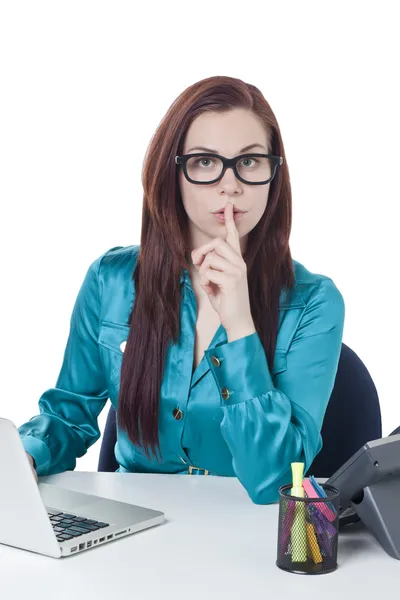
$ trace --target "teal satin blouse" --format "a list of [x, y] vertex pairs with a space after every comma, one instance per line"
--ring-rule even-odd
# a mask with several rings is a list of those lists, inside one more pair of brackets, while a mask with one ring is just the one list
[[[228, 343], [225, 328], [221, 324], [196, 370], [192, 373], [196, 316], [196, 301], [188, 271], [182, 271], [181, 336], [176, 345], [170, 344], [161, 388], [159, 432], [163, 462], [147, 458], [142, 450], [132, 444], [124, 431], [118, 430], [115, 453], [120, 472], [163, 473], [197, 473], [192, 467], [208, 471], [210, 475], [237, 476], [254, 503], [261, 504], [278, 501], [278, 487], [291, 481], [290, 463], [294, 461], [304, 462], [306, 472], [322, 445], [320, 432], [328, 401], [334, 384], [341, 348], [345, 309], [342, 295], [329, 277], [312, 273], [294, 260], [296, 287], [288, 292], [283, 291], [280, 298], [278, 335], [273, 368], [269, 369], [258, 332]], [[38, 475], [48, 475], [74, 469], [77, 461], [100, 436], [97, 418], [109, 398], [117, 410], [121, 363], [129, 329], [126, 325], [135, 295], [132, 273], [138, 256], [139, 245], [111, 248], [90, 265], [74, 305], [62, 366], [55, 387], [45, 391], [39, 399], [39, 414], [20, 427], [19, 432], [24, 448], [35, 459]]]

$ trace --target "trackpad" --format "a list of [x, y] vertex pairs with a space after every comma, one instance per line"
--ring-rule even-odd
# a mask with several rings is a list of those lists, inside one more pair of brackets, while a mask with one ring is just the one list
[[59, 510], [65, 512], [70, 512], [79, 516], [86, 516], [89, 511], [96, 510], [97, 513], [101, 512], [101, 503], [102, 505], [104, 500], [93, 495], [85, 494], [58, 487], [40, 483], [39, 486], [39, 490], [43, 501], [46, 507]]

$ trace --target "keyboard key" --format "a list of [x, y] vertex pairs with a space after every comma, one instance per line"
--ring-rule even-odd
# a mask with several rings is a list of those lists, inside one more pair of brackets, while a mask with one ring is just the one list
[[97, 522], [96, 525], [101, 528], [107, 527], [110, 525], [107, 523], [101, 522]]
[[62, 521], [63, 519], [63, 517], [59, 516], [52, 516], [54, 517], [50, 517], [50, 520], [55, 522]]
[[[84, 525], [85, 529], [89, 530], [90, 531], [95, 531], [101, 528], [96, 525], [89, 525], [85, 523]], [[79, 527], [78, 523], [76, 526], [73, 527]]]
[[89, 531], [91, 530], [83, 527], [77, 526], [79, 525], [75, 525], [68, 528], [72, 531], [82, 532], [83, 534], [91, 532]]
[[50, 517], [50, 515], [55, 516], [63, 514], [61, 513], [63, 512], [53, 510], [51, 509], [47, 509], [47, 512]]
[[78, 537], [84, 534], [82, 533], [84, 532], [79, 532], [72, 530], [67, 529], [63, 531], [65, 532], [64, 533], [72, 536], [73, 537]]
[[69, 526], [69, 529], [73, 530], [84, 531], [89, 531], [89, 530], [86, 526], [78, 524], [73, 524]]
[[61, 527], [56, 526], [52, 528], [54, 529], [53, 530], [58, 533], [60, 532], [64, 532], [65, 530], [65, 529]]
[[72, 535], [62, 534], [59, 536], [57, 536], [57, 539], [60, 540], [65, 540], [72, 539], [73, 537]]
[[86, 523], [92, 525], [99, 523], [97, 522], [99, 521], [89, 519], [85, 519], [81, 522]]
[[65, 513], [63, 513], [62, 516], [67, 519], [74, 518], [76, 517], [76, 515]]

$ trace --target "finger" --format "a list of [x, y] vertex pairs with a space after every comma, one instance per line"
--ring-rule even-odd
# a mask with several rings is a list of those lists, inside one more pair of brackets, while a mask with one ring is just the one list
[[213, 295], [214, 293], [213, 289], [211, 285], [201, 285], [202, 289], [206, 292], [207, 295]]
[[241, 256], [242, 255], [240, 245], [239, 238], [239, 234], [235, 223], [233, 209], [233, 204], [228, 203], [225, 209], [225, 218], [226, 236], [226, 240], [229, 245]]
[[214, 286], [209, 279], [206, 274], [201, 274], [200, 277], [200, 285], [205, 292], [209, 295], [209, 294], [214, 292]]
[[203, 245], [198, 248], [193, 250], [191, 255], [192, 257], [193, 265], [198, 268], [202, 265], [205, 258], [208, 253], [214, 250], [215, 246], [215, 240]]
[[234, 274], [238, 272], [238, 268], [236, 264], [233, 264], [213, 251], [207, 254], [198, 272], [203, 274], [208, 267], [212, 267], [213, 269], [228, 273], [229, 274]]
[[204, 291], [209, 295], [215, 295], [218, 291], [218, 286], [210, 281], [206, 273], [207, 269], [210, 265], [210, 253], [205, 258], [202, 265], [199, 269], [200, 280], [200, 284]]
[[203, 262], [206, 255], [210, 252], [214, 251], [221, 256], [233, 264], [238, 264], [242, 261], [242, 257], [228, 244], [226, 240], [218, 237], [207, 243], [192, 251], [192, 259], [193, 263], [196, 268], [200, 267]]
[[203, 286], [207, 286], [211, 283], [207, 276], [203, 272], [200, 277], [200, 285]]
[[205, 274], [209, 280], [213, 283], [223, 287], [229, 287], [229, 285], [233, 283], [234, 279], [233, 277], [225, 273], [208, 268], [206, 269]]
[[202, 276], [200, 279], [200, 284], [201, 288], [205, 291], [207, 295], [215, 295], [218, 291], [218, 287], [217, 285], [212, 283], [206, 276]]
[[209, 279], [207, 277], [204, 272], [204, 267], [203, 270], [200, 266], [200, 268], [198, 268], [200, 279], [200, 284], [202, 287], [207, 286], [209, 286], [211, 283]]

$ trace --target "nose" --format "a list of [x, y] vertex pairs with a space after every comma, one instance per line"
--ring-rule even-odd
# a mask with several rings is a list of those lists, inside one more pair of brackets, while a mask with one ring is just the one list
[[230, 195], [234, 193], [241, 193], [241, 184], [236, 177], [234, 172], [232, 168], [227, 168], [223, 176], [218, 183], [218, 187], [224, 190], [227, 195]]

